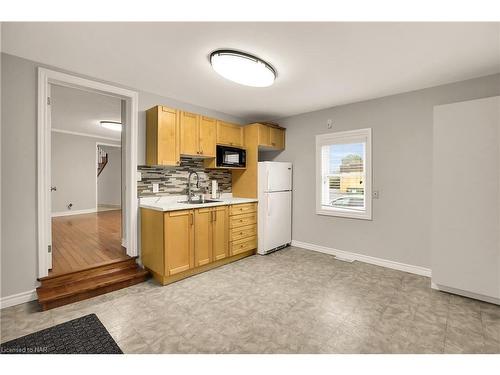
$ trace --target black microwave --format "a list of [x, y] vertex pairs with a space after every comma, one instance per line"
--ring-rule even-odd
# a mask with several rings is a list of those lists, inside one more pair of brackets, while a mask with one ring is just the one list
[[239, 148], [217, 145], [216, 148], [216, 163], [217, 167], [233, 167], [246, 168], [246, 150]]

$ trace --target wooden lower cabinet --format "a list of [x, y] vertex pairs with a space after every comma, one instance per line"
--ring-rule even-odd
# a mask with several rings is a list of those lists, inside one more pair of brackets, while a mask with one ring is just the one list
[[185, 210], [181, 211], [175, 211], [164, 213], [164, 241], [165, 257], [164, 266], [166, 275], [173, 275], [190, 269], [194, 267], [194, 233], [193, 229], [194, 225], [194, 214], [192, 210]]
[[[233, 213], [240, 212], [248, 212], [248, 204], [238, 209], [237, 205], [229, 206], [221, 206], [188, 210], [164, 212], [141, 208], [141, 255], [143, 264], [153, 275], [155, 279], [164, 285], [203, 271], [240, 259], [255, 253], [257, 245], [256, 236], [256, 212], [230, 215], [230, 207]], [[231, 221], [237, 221], [244, 217], [245, 224], [249, 220], [250, 225], [235, 227]]]
[[213, 216], [214, 220], [212, 224], [213, 244], [213, 260], [216, 261], [223, 259], [229, 256], [229, 237], [228, 206], [213, 207]]
[[194, 210], [195, 220], [195, 268], [212, 262], [213, 236], [212, 232], [213, 232], [212, 224], [213, 218], [213, 212], [212, 208], [202, 208]]
[[229, 217], [230, 235], [230, 255], [233, 256], [243, 253], [251, 249], [257, 249], [257, 203], [250, 203], [248, 204], [244, 204], [234, 205], [230, 207]]

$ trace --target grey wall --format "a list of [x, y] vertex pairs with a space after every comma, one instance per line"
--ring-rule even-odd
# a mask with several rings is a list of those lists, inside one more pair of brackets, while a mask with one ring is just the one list
[[[36, 127], [37, 67], [45, 65], [2, 53], [1, 58], [2, 80], [1, 84], [2, 96], [2, 113], [1, 166], [2, 202], [1, 221], [2, 225], [1, 284], [1, 296], [3, 297], [23, 292], [32, 291], [37, 285], [36, 213], [37, 201], [36, 168], [37, 132]], [[145, 110], [157, 104], [161, 104], [210, 116], [237, 123], [244, 123], [240, 119], [218, 112], [144, 92], [139, 92], [139, 122], [138, 163], [143, 165], [145, 158]]]
[[97, 184], [98, 188], [97, 193], [97, 198], [98, 204], [121, 206], [121, 152], [121, 148], [106, 146], [100, 146], [108, 155], [108, 162], [97, 179]]
[[[67, 206], [71, 203], [73, 204], [71, 211], [91, 209], [96, 209], [96, 142], [101, 141], [97, 138], [87, 137], [61, 133], [52, 132], [52, 153], [51, 168], [52, 186], [56, 186], [57, 190], [51, 193], [52, 207], [52, 212], [57, 213], [70, 211]], [[119, 145], [121, 143], [106, 140], [105, 143], [114, 143]], [[120, 177], [120, 170], [118, 169], [118, 174]], [[120, 168], [119, 161], [117, 167]], [[118, 199], [120, 193], [118, 190]]]
[[[293, 226], [293, 240], [306, 242], [423, 267], [430, 267], [430, 242], [433, 106], [441, 104], [498, 95], [500, 91], [500, 74], [466, 81], [308, 113], [277, 120], [286, 129], [286, 150], [279, 154], [263, 153], [262, 157], [267, 160], [290, 161], [294, 163]], [[380, 191], [380, 199], [373, 201], [373, 221], [368, 221], [315, 215], [315, 134], [372, 127], [373, 131], [373, 189]], [[333, 119], [333, 129], [327, 129], [327, 119]]]

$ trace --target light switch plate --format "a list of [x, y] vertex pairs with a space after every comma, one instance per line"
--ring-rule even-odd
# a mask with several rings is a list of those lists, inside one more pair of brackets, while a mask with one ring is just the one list
[[142, 180], [142, 176], [141, 172], [137, 171], [136, 178], [137, 181], [141, 181]]
[[153, 193], [158, 193], [159, 191], [159, 184], [157, 183], [153, 183], [152, 186]]

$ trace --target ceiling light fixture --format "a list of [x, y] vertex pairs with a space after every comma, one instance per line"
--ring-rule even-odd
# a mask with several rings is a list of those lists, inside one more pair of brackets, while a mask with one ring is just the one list
[[101, 127], [114, 131], [121, 132], [122, 130], [122, 125], [120, 122], [108, 121], [100, 121], [100, 123]]
[[259, 58], [249, 54], [232, 50], [216, 50], [210, 54], [210, 62], [214, 70], [220, 75], [227, 79], [243, 85], [255, 87], [266, 87], [272, 85], [277, 75], [276, 71], [270, 64]]

